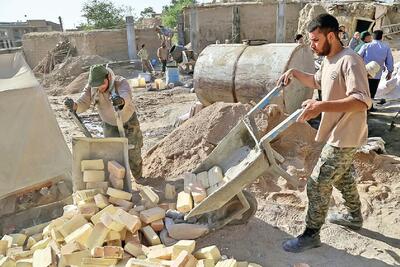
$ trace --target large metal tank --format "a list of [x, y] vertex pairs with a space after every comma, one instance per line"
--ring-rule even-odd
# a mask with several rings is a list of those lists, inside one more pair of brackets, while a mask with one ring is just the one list
[[[206, 106], [218, 101], [227, 102], [236, 102], [247, 103], [251, 101], [257, 102], [263, 98], [269, 91], [273, 89], [280, 75], [290, 68], [297, 68], [305, 72], [314, 73], [314, 63], [311, 49], [307, 46], [295, 44], [267, 44], [254, 46], [242, 44], [226, 44], [210, 45], [202, 51], [197, 60], [194, 73], [194, 85], [195, 91], [200, 101]], [[301, 106], [301, 102], [313, 96], [313, 90], [304, 87], [295, 79], [289, 86], [285, 88], [281, 97], [275, 99], [275, 103], [281, 106], [285, 112], [291, 113]]]

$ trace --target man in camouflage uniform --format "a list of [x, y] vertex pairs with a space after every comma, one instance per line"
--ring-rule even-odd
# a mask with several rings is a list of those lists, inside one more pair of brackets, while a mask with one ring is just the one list
[[308, 100], [303, 103], [304, 112], [299, 116], [298, 121], [303, 122], [316, 117], [322, 113], [321, 121], [316, 137], [316, 141], [325, 143], [317, 164], [307, 182], [308, 209], [306, 219], [306, 230], [296, 238], [283, 242], [283, 249], [290, 252], [299, 252], [312, 248], [321, 246], [319, 233], [327, 214], [333, 186], [340, 190], [345, 201], [345, 205], [348, 210], [348, 214], [332, 214], [329, 218], [330, 222], [356, 229], [360, 229], [362, 225], [361, 205], [355, 181], [351, 173], [352, 162], [357, 149], [366, 142], [368, 130], [367, 123], [367, 111], [372, 105], [368, 87], [367, 72], [361, 58], [349, 48], [345, 48], [341, 45], [339, 37], [339, 25], [336, 18], [328, 14], [322, 14], [310, 22], [308, 28], [311, 47], [318, 56], [325, 56], [320, 69], [315, 75], [303, 72], [296, 69], [291, 69], [284, 73], [278, 82], [287, 85], [292, 78], [296, 78], [307, 87], [320, 89], [322, 93], [322, 101]]
[[129, 155], [129, 162], [132, 174], [134, 178], [140, 178], [142, 175], [142, 166], [141, 149], [143, 145], [143, 140], [138, 119], [136, 114], [134, 105], [132, 99], [131, 89], [125, 78], [113, 74], [112, 70], [101, 65], [95, 65], [90, 68], [89, 80], [80, 97], [75, 102], [70, 98], [66, 98], [65, 103], [67, 108], [78, 113], [84, 112], [92, 105], [97, 107], [99, 115], [102, 120], [103, 132], [105, 137], [120, 137], [116, 120], [114, 106], [120, 110], [126, 138], [128, 139], [128, 144], [134, 147], [128, 151]]

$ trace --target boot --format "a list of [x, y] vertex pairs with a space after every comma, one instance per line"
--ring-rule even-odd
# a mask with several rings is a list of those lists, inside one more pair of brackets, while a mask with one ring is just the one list
[[343, 226], [345, 226], [353, 230], [358, 230], [362, 228], [363, 222], [362, 216], [360, 211], [357, 211], [359, 212], [355, 212], [346, 214], [335, 213], [331, 214], [328, 216], [328, 220], [330, 223], [337, 224]]
[[305, 251], [305, 250], [321, 246], [320, 237], [319, 235], [320, 229], [316, 229], [306, 228], [304, 232], [296, 238], [285, 241], [282, 246], [284, 250], [288, 252], [297, 253]]

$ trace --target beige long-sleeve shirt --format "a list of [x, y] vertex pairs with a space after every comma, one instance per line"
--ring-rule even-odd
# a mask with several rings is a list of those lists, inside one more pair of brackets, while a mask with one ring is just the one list
[[[114, 108], [110, 99], [111, 93], [108, 88], [104, 93], [98, 93], [97, 89], [90, 87], [88, 84], [84, 89], [81, 95], [77, 101], [77, 113], [83, 112], [90, 108], [91, 104], [95, 104], [97, 107], [99, 115], [103, 121], [111, 125], [115, 126], [117, 125], [116, 121]], [[132, 96], [131, 89], [126, 79], [120, 76], [115, 76], [114, 85], [119, 96], [124, 97], [125, 104], [121, 112], [121, 116], [123, 123], [127, 122], [131, 117], [135, 111], [135, 108], [132, 100]]]

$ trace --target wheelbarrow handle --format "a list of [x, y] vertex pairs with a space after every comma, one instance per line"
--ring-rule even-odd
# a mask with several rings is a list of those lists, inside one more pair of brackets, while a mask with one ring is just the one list
[[247, 116], [253, 115], [252, 114], [257, 111], [264, 109], [266, 106], [270, 104], [271, 100], [279, 95], [284, 86], [282, 82], [281, 84], [272, 89], [261, 101], [248, 112]]
[[270, 142], [274, 139], [281, 133], [294, 123], [302, 113], [305, 110], [301, 109], [299, 109], [294, 112], [288, 117], [274, 128], [261, 138], [259, 143], [262, 145], [262, 144], [266, 142]]

